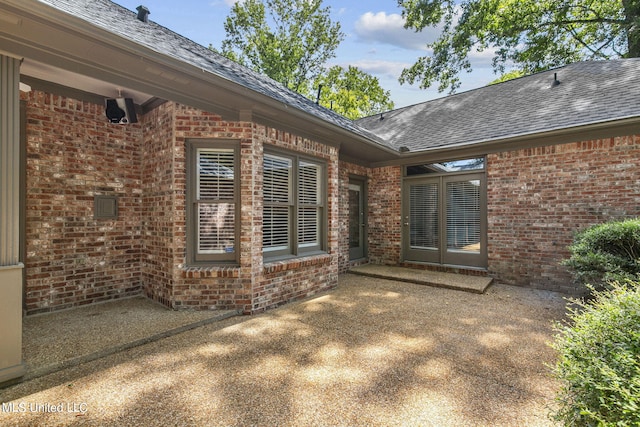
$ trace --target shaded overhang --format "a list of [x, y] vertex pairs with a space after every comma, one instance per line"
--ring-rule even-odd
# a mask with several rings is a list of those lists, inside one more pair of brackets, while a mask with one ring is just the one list
[[45, 81], [107, 98], [118, 96], [118, 92], [133, 98], [138, 105], [153, 104], [155, 99], [169, 100], [214, 113], [230, 121], [252, 121], [284, 130], [339, 148], [341, 157], [365, 165], [392, 160], [397, 152], [369, 138], [248, 88], [211, 72], [155, 51], [98, 27], [86, 21], [34, 0], [1, 0], [0, 5], [0, 53], [25, 58], [20, 72], [33, 82]]

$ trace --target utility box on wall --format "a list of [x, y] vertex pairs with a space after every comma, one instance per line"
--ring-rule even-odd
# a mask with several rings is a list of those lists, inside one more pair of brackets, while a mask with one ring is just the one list
[[118, 219], [118, 198], [115, 196], [109, 196], [95, 195], [94, 198], [94, 219]]

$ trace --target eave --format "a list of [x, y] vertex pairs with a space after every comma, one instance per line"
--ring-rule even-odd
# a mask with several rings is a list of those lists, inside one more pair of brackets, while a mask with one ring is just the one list
[[87, 76], [113, 84], [114, 94], [117, 87], [132, 88], [159, 98], [169, 100], [221, 115], [227, 121], [249, 120], [281, 129], [334, 146], [341, 147], [341, 154], [359, 159], [362, 164], [385, 161], [395, 156], [396, 152], [370, 139], [217, 75], [146, 47], [100, 28], [86, 21], [36, 1], [28, 0], [5, 0], [0, 3], [0, 50], [13, 56], [20, 56], [74, 73]]
[[575, 142], [602, 139], [630, 135], [640, 135], [640, 116], [621, 119], [567, 128], [557, 129], [531, 134], [518, 135], [488, 140], [474, 141], [466, 143], [454, 144], [413, 153], [400, 153], [396, 158], [385, 161], [372, 163], [370, 167], [379, 167], [426, 163], [431, 163], [449, 160], [478, 157], [489, 154]]

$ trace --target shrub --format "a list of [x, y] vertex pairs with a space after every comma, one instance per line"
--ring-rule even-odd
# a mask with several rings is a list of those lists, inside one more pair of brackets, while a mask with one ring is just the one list
[[576, 281], [585, 285], [590, 285], [596, 289], [605, 289], [609, 282], [639, 279], [640, 271], [640, 218], [609, 222], [593, 226], [577, 233], [572, 244], [569, 248], [571, 256], [562, 263], [572, 269]]
[[579, 303], [569, 312], [570, 322], [556, 327], [557, 335], [552, 346], [560, 353], [553, 372], [562, 385], [557, 397], [559, 408], [553, 415], [556, 420], [561, 421], [567, 426], [640, 426], [640, 288], [637, 283], [628, 282], [623, 285], [612, 284], [611, 290], [596, 292], [594, 299], [586, 303]]

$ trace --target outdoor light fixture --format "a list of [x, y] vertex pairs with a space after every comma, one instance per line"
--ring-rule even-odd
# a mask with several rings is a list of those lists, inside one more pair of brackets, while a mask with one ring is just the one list
[[111, 123], [123, 124], [136, 123], [137, 121], [137, 117], [135, 111], [135, 107], [132, 99], [119, 97], [119, 98], [106, 99], [106, 115]]

